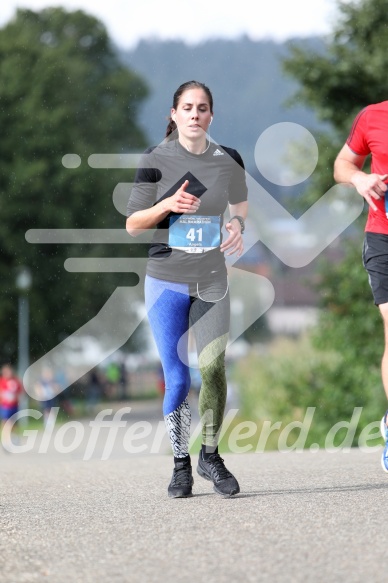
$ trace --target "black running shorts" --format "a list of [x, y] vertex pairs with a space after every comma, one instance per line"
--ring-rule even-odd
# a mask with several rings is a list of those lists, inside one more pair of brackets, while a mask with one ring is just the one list
[[388, 302], [388, 235], [370, 232], [366, 232], [364, 240], [362, 257], [364, 266], [368, 274], [370, 286], [372, 290], [375, 304], [378, 305]]

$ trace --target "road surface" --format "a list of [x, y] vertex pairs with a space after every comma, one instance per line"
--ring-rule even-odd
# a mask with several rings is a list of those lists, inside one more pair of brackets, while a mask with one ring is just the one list
[[225, 461], [241, 483], [241, 494], [230, 499], [224, 499], [213, 492], [211, 483], [201, 479], [195, 472], [194, 497], [187, 499], [168, 499], [167, 489], [172, 469], [172, 458], [165, 450], [154, 453], [126, 453], [122, 446], [101, 460], [104, 448], [99, 445], [86, 460], [84, 447], [81, 452], [59, 453], [48, 447], [46, 452], [39, 455], [36, 442], [34, 451], [16, 454], [0, 452], [0, 580], [5, 583], [51, 582], [116, 583], [126, 582], [143, 583], [165, 581], [209, 583], [252, 582], [375, 583], [385, 581], [386, 538], [383, 509], [388, 499], [388, 476], [380, 469], [380, 451], [316, 452], [225, 454]]

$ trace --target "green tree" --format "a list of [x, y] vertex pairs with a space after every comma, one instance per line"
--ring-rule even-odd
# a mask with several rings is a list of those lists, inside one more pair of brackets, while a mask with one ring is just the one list
[[[388, 95], [388, 82], [381, 73], [388, 67], [388, 16], [385, 0], [361, 0], [350, 2], [338, 2], [339, 15], [335, 29], [326, 42], [326, 50], [320, 53], [308, 52], [295, 45], [291, 47], [292, 56], [284, 62], [285, 71], [299, 81], [300, 88], [295, 98], [316, 110], [321, 119], [329, 124], [331, 130], [321, 137], [319, 144], [320, 159], [304, 204], [313, 203], [333, 182], [333, 162], [340, 148], [345, 141], [356, 113], [368, 104], [386, 100]], [[380, 362], [383, 346], [383, 330], [378, 310], [374, 306], [366, 275], [361, 263], [361, 252], [362, 230], [365, 220], [365, 216], [353, 226], [352, 237], [343, 238], [344, 259], [336, 265], [324, 261], [320, 269], [320, 285], [322, 314], [314, 336], [315, 344], [322, 350], [336, 352], [339, 356], [334, 367], [318, 367], [322, 389], [319, 393], [311, 394], [309, 387], [305, 387], [304, 405], [321, 403], [328, 419], [334, 420], [334, 415], [349, 416], [354, 406], [364, 406], [364, 423], [375, 420], [384, 408], [384, 399], [380, 376]]]
[[[27, 264], [32, 270], [33, 284], [31, 292], [31, 345], [33, 356], [40, 356], [96, 314], [118, 284], [128, 285], [135, 283], [126, 275], [68, 274], [62, 265], [68, 256], [127, 256], [131, 249], [115, 246], [94, 246], [34, 245], [26, 243], [25, 232], [32, 228], [124, 228], [125, 220], [115, 209], [112, 202], [112, 193], [117, 183], [131, 181], [131, 171], [95, 170], [87, 165], [88, 156], [93, 153], [117, 153], [143, 150], [147, 140], [137, 121], [139, 107], [149, 92], [144, 80], [121, 63], [102, 23], [81, 11], [68, 12], [60, 8], [50, 8], [38, 12], [18, 10], [14, 19], [0, 30], [0, 187], [1, 191], [0, 268], [0, 357], [15, 360], [17, 345], [17, 295], [15, 287], [16, 269]], [[64, 168], [61, 157], [69, 153], [80, 155], [82, 165], [73, 169]]]
[[326, 378], [326, 389], [324, 406], [327, 416], [336, 411], [341, 415], [349, 414], [354, 407], [364, 406], [365, 422], [377, 419], [386, 404], [381, 381], [380, 364], [384, 343], [384, 333], [379, 310], [374, 306], [367, 275], [362, 266], [359, 245], [355, 245], [353, 240], [344, 241], [344, 258], [339, 264], [333, 264], [326, 261], [321, 264], [321, 280], [319, 285], [322, 311], [318, 327], [314, 335], [314, 344], [319, 350], [334, 352], [339, 355], [336, 365], [330, 372], [330, 378]]
[[289, 46], [290, 56], [283, 60], [284, 71], [298, 82], [299, 88], [291, 99], [290, 103], [307, 105], [315, 111], [320, 120], [327, 123], [330, 129], [326, 133], [322, 133], [319, 140], [319, 159], [317, 170], [313, 176], [309, 190], [304, 202], [307, 206], [321, 196], [333, 183], [333, 164], [335, 157], [350, 131], [351, 124], [357, 112], [368, 104], [386, 100], [388, 95], [388, 81], [382, 73], [385, 69], [388, 61], [388, 40], [387, 29], [388, 21], [387, 6], [385, 0], [338, 0], [337, 5], [338, 13], [334, 30], [325, 40], [324, 48], [317, 51], [305, 48], [296, 41], [290, 41]]

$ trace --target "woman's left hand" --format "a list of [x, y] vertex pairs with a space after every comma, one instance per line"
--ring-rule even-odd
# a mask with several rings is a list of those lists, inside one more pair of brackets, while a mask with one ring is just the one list
[[226, 223], [225, 227], [229, 234], [228, 238], [221, 244], [220, 248], [221, 252], [228, 251], [227, 255], [231, 255], [237, 252], [237, 257], [240, 257], [242, 255], [244, 248], [243, 240], [241, 232], [241, 226], [238, 220], [234, 220], [231, 222]]

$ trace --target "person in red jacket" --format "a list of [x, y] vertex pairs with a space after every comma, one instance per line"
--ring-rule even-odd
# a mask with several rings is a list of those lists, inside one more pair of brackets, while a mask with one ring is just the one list
[[6, 423], [18, 410], [20, 397], [22, 390], [22, 384], [15, 374], [11, 365], [7, 364], [1, 368], [0, 385], [0, 402], [1, 434], [1, 440], [3, 445], [11, 442], [11, 434], [14, 424], [7, 429]]

